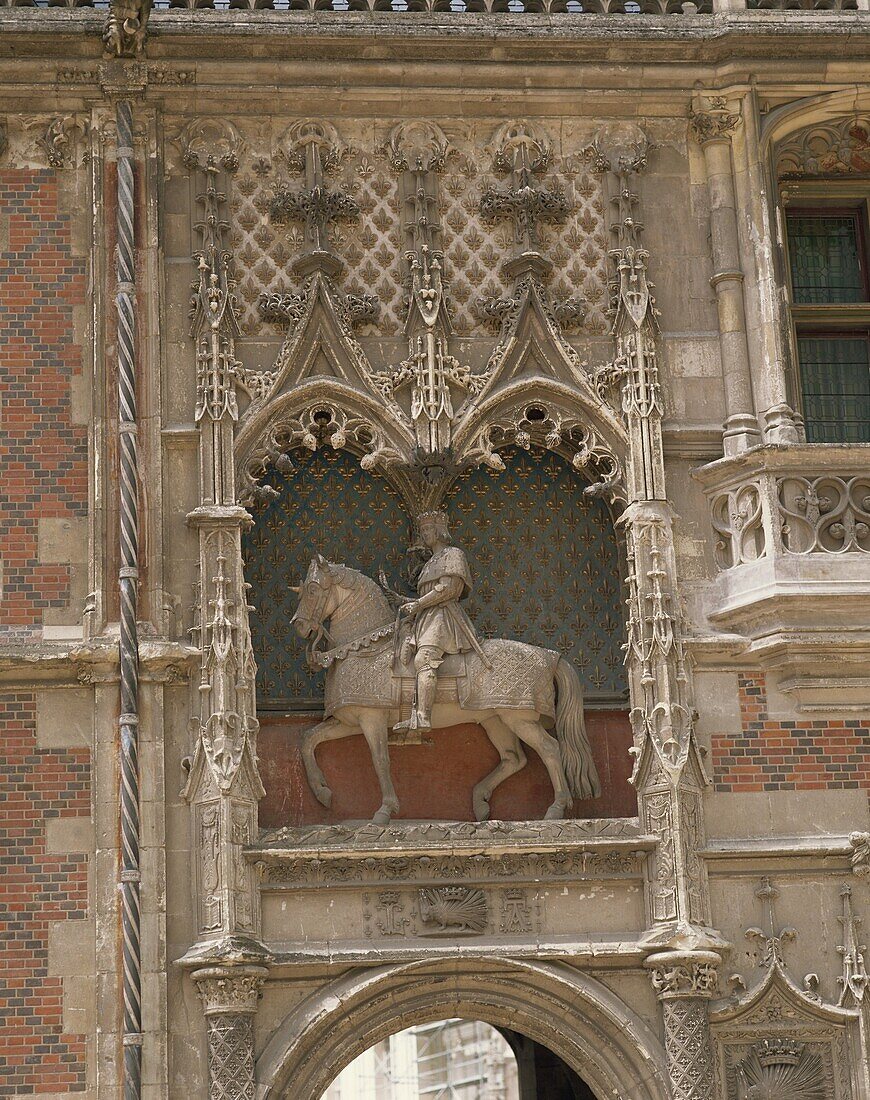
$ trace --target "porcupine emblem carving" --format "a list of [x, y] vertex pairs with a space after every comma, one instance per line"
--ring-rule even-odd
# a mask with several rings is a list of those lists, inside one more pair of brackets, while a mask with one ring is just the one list
[[439, 932], [454, 929], [471, 932], [482, 932], [487, 925], [487, 904], [483, 890], [464, 887], [438, 887], [420, 890], [420, 910], [423, 923], [437, 923]]

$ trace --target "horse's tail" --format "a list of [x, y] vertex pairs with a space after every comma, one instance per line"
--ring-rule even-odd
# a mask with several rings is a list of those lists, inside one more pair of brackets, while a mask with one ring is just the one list
[[572, 797], [579, 799], [596, 798], [601, 794], [600, 781], [586, 734], [583, 705], [583, 689], [575, 668], [561, 657], [556, 665], [555, 678], [557, 687], [556, 732], [563, 766]]

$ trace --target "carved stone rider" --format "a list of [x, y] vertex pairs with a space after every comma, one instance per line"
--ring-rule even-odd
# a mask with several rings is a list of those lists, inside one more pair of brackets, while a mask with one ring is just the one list
[[459, 602], [470, 593], [472, 586], [470, 570], [464, 551], [450, 543], [446, 514], [440, 510], [421, 514], [418, 518], [418, 527], [422, 540], [432, 554], [417, 578], [418, 598], [405, 603], [401, 611], [410, 618], [410, 629], [401, 647], [402, 664], [406, 663], [413, 651], [416, 682], [414, 705], [409, 719], [396, 725], [395, 730], [429, 730], [437, 686], [438, 670], [447, 654], [476, 651], [489, 667], [472, 624]]

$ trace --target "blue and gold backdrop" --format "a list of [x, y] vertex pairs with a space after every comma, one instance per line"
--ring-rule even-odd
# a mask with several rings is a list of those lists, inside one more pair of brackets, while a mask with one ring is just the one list
[[[621, 649], [624, 637], [621, 596], [620, 554], [609, 509], [603, 501], [583, 496], [584, 482], [566, 461], [554, 453], [517, 450], [503, 453], [507, 469], [499, 474], [480, 467], [461, 475], [446, 494], [453, 538], [468, 554], [476, 587], [465, 605], [482, 637], [512, 637], [560, 651], [575, 664], [590, 701], [627, 698]], [[253, 646], [258, 664], [258, 704], [263, 710], [317, 710], [322, 703], [324, 673], [312, 673], [305, 664], [304, 646], [290, 625], [297, 598], [288, 585], [300, 583], [315, 552], [376, 577], [382, 567], [397, 589], [408, 590], [410, 521], [399, 494], [382, 478], [363, 471], [351, 453], [323, 448], [310, 455], [294, 456], [295, 471], [285, 476], [272, 469], [264, 480], [281, 494], [258, 513], [244, 541], [247, 582], [251, 584]]]

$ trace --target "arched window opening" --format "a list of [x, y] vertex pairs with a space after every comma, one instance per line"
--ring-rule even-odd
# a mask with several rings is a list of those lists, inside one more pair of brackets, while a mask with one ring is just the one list
[[586, 1084], [558, 1055], [520, 1033], [490, 1025], [480, 1020], [454, 1018], [405, 1028], [368, 1049], [345, 1068], [324, 1093], [322, 1100], [596, 1100]]

